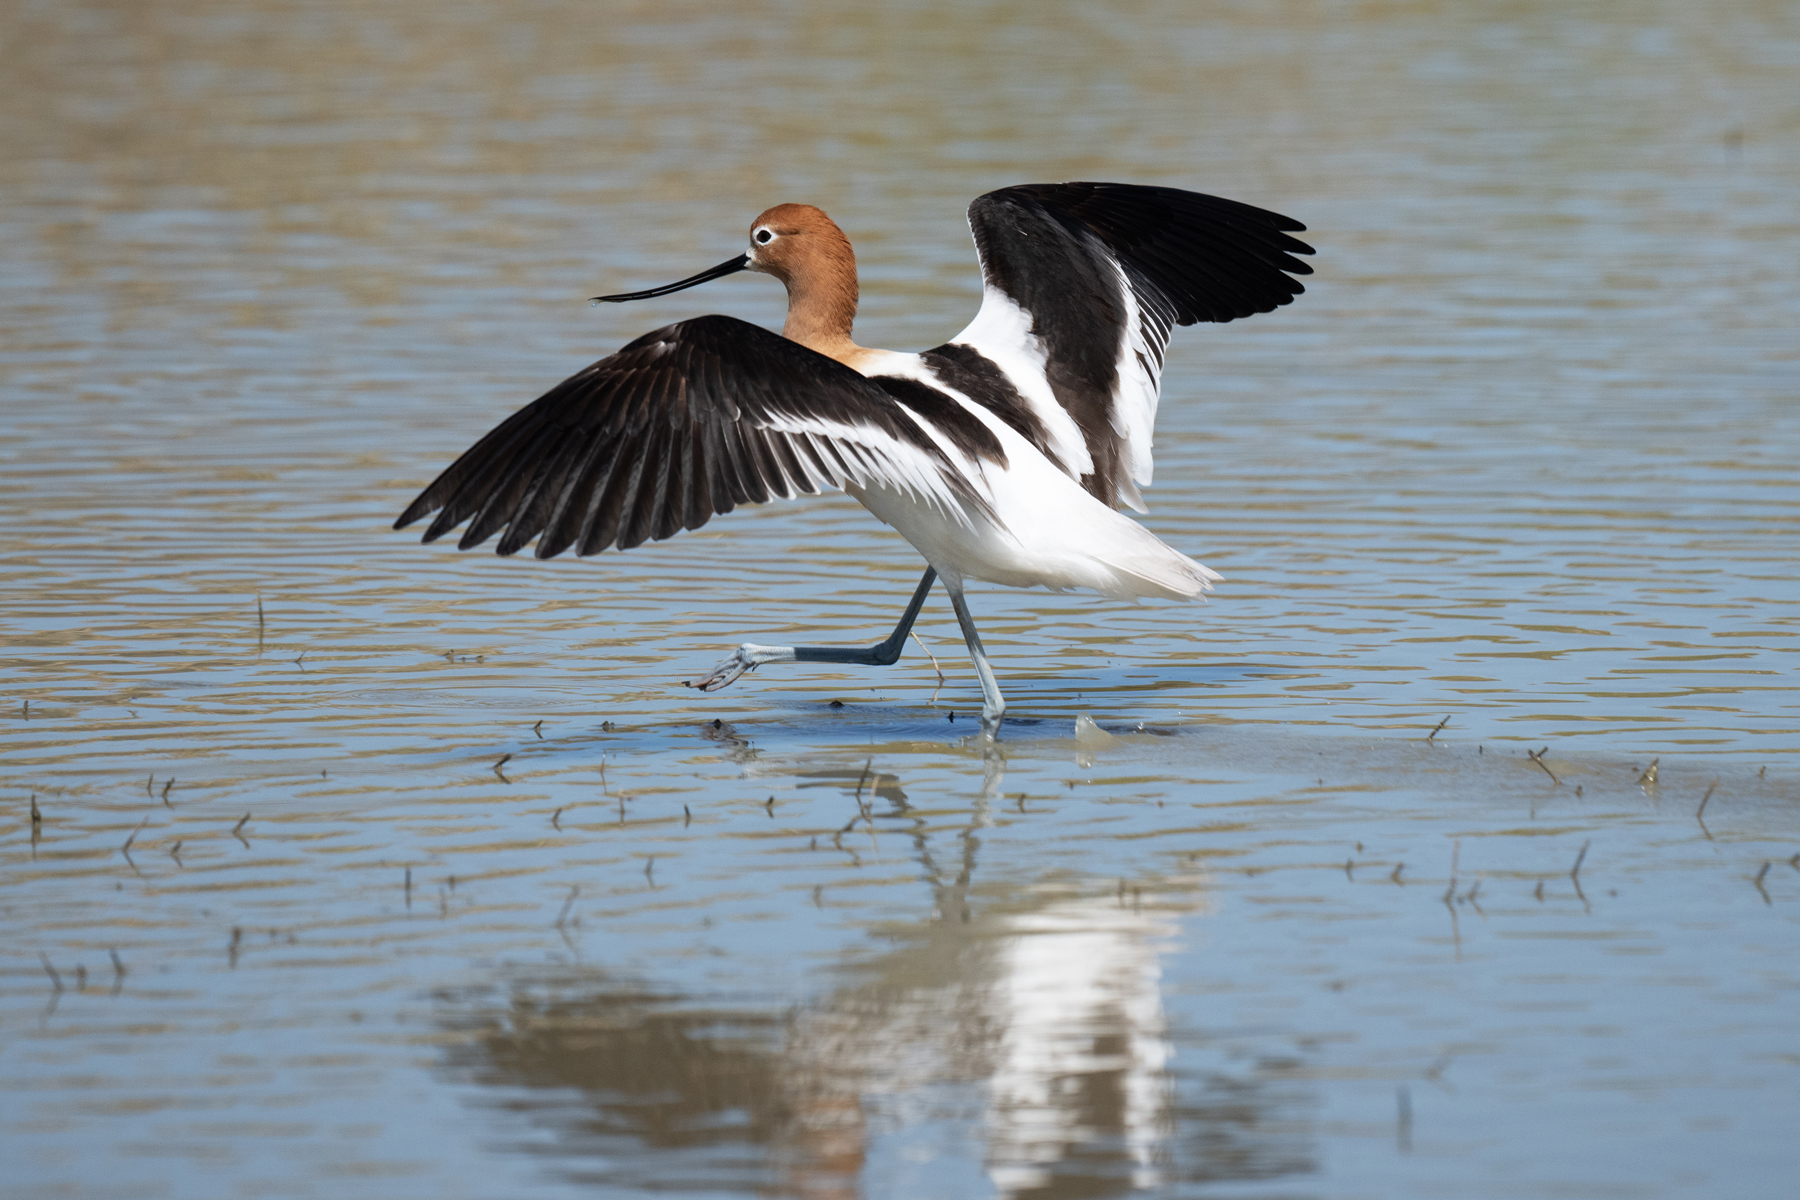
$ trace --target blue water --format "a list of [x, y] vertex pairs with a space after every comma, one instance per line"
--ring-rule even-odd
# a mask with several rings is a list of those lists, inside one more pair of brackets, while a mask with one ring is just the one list
[[[1607, 12], [1030, 7], [596, 6], [62, 5], [15, 14], [0, 157], [0, 684], [0, 1179], [8, 1196], [833, 1196], [1706, 1197], [1779, 1194], [1798, 1164], [1786, 1127], [1799, 1095], [1800, 738], [1792, 664], [1800, 589], [1795, 240], [1794, 11], [1748, 2]], [[1274, 315], [1183, 331], [1165, 377], [1150, 528], [1228, 577], [1205, 606], [975, 588], [970, 599], [1016, 718], [995, 754], [965, 740], [980, 699], [946, 603], [928, 604], [908, 657], [885, 671], [770, 666], [709, 697], [679, 687], [743, 641], [867, 644], [886, 633], [921, 569], [909, 547], [843, 496], [739, 512], [666, 543], [582, 561], [463, 555], [387, 527], [431, 475], [514, 406], [642, 330], [707, 308], [777, 324], [780, 291], [749, 277], [641, 305], [593, 310], [586, 296], [677, 279], [736, 250], [750, 216], [781, 199], [822, 204], [857, 242], [864, 344], [924, 348], [962, 327], [980, 294], [961, 209], [987, 187], [1065, 177], [1197, 186], [1299, 216], [1320, 252], [1306, 295]]]

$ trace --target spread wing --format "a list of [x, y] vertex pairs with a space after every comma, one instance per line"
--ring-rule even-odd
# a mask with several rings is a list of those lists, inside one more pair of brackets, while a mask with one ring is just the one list
[[1287, 234], [1306, 228], [1288, 217], [1226, 199], [1164, 187], [1077, 182], [1013, 186], [978, 197], [969, 208], [969, 220], [984, 274], [984, 302], [973, 324], [934, 354], [968, 361], [970, 348], [1006, 374], [1018, 396], [1009, 421], [1101, 500], [1144, 510], [1136, 485], [1152, 482], [1151, 440], [1165, 352], [1173, 325], [1228, 321], [1284, 306], [1305, 289], [1291, 276], [1310, 274], [1312, 267], [1292, 255], [1313, 253], [1311, 247]]
[[670, 537], [741, 505], [853, 485], [903, 489], [966, 522], [968, 509], [987, 506], [956, 462], [903, 404], [853, 370], [792, 341], [735, 318], [713, 315], [680, 322], [646, 335], [568, 379], [494, 428], [426, 488], [395, 522], [398, 529], [436, 512], [422, 540], [432, 542], [468, 520], [458, 548], [466, 550], [501, 532], [497, 553], [509, 556], [537, 537], [536, 557], [550, 558], [573, 546], [578, 556]]

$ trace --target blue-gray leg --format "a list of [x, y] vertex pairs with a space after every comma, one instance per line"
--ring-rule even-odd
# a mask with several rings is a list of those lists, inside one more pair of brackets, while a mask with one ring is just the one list
[[[901, 656], [905, 642], [937, 577], [934, 569], [927, 568], [900, 621], [890, 636], [881, 643], [865, 648], [815, 647], [775, 647], [747, 643], [740, 645], [733, 655], [706, 676], [689, 684], [703, 691], [719, 690], [760, 665], [772, 662], [815, 662], [881, 666], [894, 664]], [[960, 604], [960, 599], [953, 595], [953, 601]]]
[[1005, 710], [1005, 703], [960, 588], [946, 585], [946, 589], [949, 594], [980, 682], [984, 701], [981, 722], [982, 732], [990, 737], [997, 735]]

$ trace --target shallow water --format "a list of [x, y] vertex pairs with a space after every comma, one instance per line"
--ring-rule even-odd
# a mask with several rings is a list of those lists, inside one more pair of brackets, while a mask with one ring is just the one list
[[[1795, 351], [1800, 19], [1791, 5], [1522, 5], [1446, 14], [1427, 6], [893, 6], [854, 15], [773, 3], [721, 16], [694, 5], [13, 4], [5, 20], [0, 211], [0, 583], [0, 1123], [7, 1196], [1345, 1196], [1641, 1197], [1779, 1194], [1800, 1162], [1789, 1131], [1800, 1082], [1800, 697], [1792, 666], [1800, 613], [1800, 354]], [[865, 643], [885, 634], [921, 568], [907, 546], [842, 496], [746, 511], [631, 555], [539, 563], [423, 546], [387, 525], [421, 485], [500, 416], [629, 336], [703, 309], [778, 323], [780, 292], [750, 277], [636, 306], [591, 310], [584, 296], [680, 278], [735, 251], [749, 216], [780, 199], [821, 203], [857, 241], [865, 344], [923, 348], [960, 329], [980, 293], [961, 208], [990, 186], [1067, 177], [1193, 185], [1297, 215], [1320, 251], [1306, 295], [1275, 315], [1183, 332], [1166, 376], [1150, 527], [1228, 577], [1205, 607], [973, 588], [971, 599], [1014, 715], [997, 756], [963, 740], [980, 697], [940, 595], [908, 657], [886, 671], [771, 666], [710, 697], [678, 687], [740, 640]]]

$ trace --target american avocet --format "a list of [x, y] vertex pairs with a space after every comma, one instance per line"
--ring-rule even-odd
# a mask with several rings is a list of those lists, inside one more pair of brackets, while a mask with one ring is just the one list
[[431, 542], [469, 520], [458, 549], [470, 549], [499, 532], [498, 554], [511, 555], [537, 537], [536, 557], [629, 548], [694, 528], [739, 505], [841, 488], [906, 537], [929, 565], [891, 636], [870, 648], [743, 646], [694, 686], [715, 691], [766, 662], [888, 664], [895, 662], [935, 578], [946, 588], [981, 682], [984, 732], [997, 732], [1005, 705], [964, 598], [965, 579], [1060, 590], [1083, 586], [1113, 597], [1195, 598], [1220, 578], [1115, 510], [1119, 505], [1146, 512], [1138, 487], [1152, 482], [1151, 440], [1165, 350], [1173, 325], [1230, 321], [1290, 303], [1313, 248], [1287, 234], [1306, 228], [1290, 218], [1230, 200], [1163, 187], [1081, 182], [1008, 187], [976, 198], [967, 212], [984, 278], [984, 300], [972, 324], [946, 344], [919, 354], [862, 348], [850, 339], [859, 287], [851, 242], [822, 210], [782, 203], [753, 221], [747, 251], [695, 276], [651, 290], [594, 298], [617, 302], [661, 296], [744, 270], [772, 274], [787, 286], [788, 310], [782, 336], [725, 315], [698, 316], [649, 333], [571, 377], [494, 428], [424, 490], [395, 523], [397, 529], [437, 511], [422, 540]]

